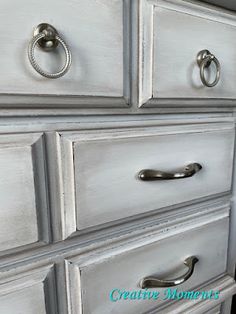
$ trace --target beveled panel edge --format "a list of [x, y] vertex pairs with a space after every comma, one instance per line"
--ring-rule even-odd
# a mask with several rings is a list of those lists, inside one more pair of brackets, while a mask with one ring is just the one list
[[189, 313], [194, 314], [199, 314], [206, 313], [214, 306], [219, 305], [234, 294], [236, 293], [236, 284], [233, 278], [229, 275], [225, 274], [218, 279], [213, 281], [209, 284], [198, 287], [197, 290], [201, 289], [206, 291], [215, 290], [220, 290], [220, 299], [212, 301], [208, 299], [208, 300], [199, 299], [194, 301], [192, 300], [179, 300], [178, 302], [174, 302], [169, 306], [161, 307], [160, 309], [151, 311], [150, 314], [162, 313], [163, 309], [165, 312], [165, 314], [169, 314], [173, 313], [173, 311], [177, 314], [185, 314]]
[[35, 196], [34, 194], [35, 203], [35, 207], [37, 218], [38, 240], [37, 242], [25, 244], [25, 245], [14, 247], [0, 252], [0, 258], [21, 252], [30, 251], [28, 250], [36, 249], [49, 243], [51, 239], [50, 230], [50, 218], [48, 204], [48, 199], [46, 183], [47, 182], [46, 175], [45, 155], [44, 138], [44, 132], [31, 133], [27, 133], [17, 132], [19, 133], [5, 134], [0, 134], [0, 147], [12, 148], [19, 147], [31, 147], [32, 170], [36, 172], [33, 174], [34, 186]]
[[144, 1], [148, 1], [152, 5], [157, 6], [168, 9], [196, 16], [214, 21], [234, 26], [236, 26], [236, 16], [235, 12], [231, 11], [215, 5], [197, 0], [181, 0], [175, 1], [177, 0], [141, 0]]
[[83, 96], [61, 95], [41, 95], [33, 94], [29, 95], [25, 94], [0, 94], [0, 108], [3, 109], [17, 109], [15, 108], [25, 109], [29, 108], [37, 110], [38, 109], [67, 109], [80, 108], [84, 109], [91, 108], [102, 108], [111, 109], [118, 108], [129, 107], [129, 103], [126, 97], [116, 97], [94, 96]]
[[[31, 109], [34, 111], [41, 109], [92, 109], [99, 108], [109, 110], [121, 108], [128, 109], [131, 105], [131, 71], [132, 67], [131, 54], [130, 52], [132, 44], [131, 31], [131, 17], [130, 0], [122, 0], [123, 4], [123, 44], [124, 48], [123, 57], [123, 95], [114, 96], [78, 95], [54, 94], [41, 94], [39, 95], [35, 94], [13, 93], [0, 93], [0, 109], [4, 109], [13, 110], [17, 108], [22, 109]], [[115, 78], [112, 78], [115, 82]]]
[[89, 249], [86, 252], [79, 254], [75, 252], [65, 259], [71, 265], [77, 265], [81, 268], [86, 267], [95, 263], [102, 261], [107, 258], [122, 253], [128, 252], [140, 247], [145, 246], [158, 241], [186, 232], [203, 227], [203, 226], [226, 219], [229, 220], [230, 210], [230, 203], [225, 203], [223, 204], [219, 204], [215, 207], [204, 207], [200, 208], [196, 211], [184, 216], [179, 213], [179, 216], [173, 217], [169, 219], [165, 218], [159, 221], [159, 223], [152, 226], [145, 227], [141, 230], [136, 230], [128, 234], [119, 236], [114, 239], [107, 239], [97, 247], [93, 247], [93, 250]]
[[153, 109], [162, 108], [162, 107], [166, 109], [171, 108], [187, 108], [191, 109], [196, 108], [203, 108], [207, 107], [216, 108], [221, 108], [222, 111], [224, 111], [224, 107], [230, 108], [234, 108], [236, 105], [236, 97], [235, 99], [225, 98], [196, 98], [192, 97], [194, 98], [151, 98], [147, 101], [140, 105], [140, 108], [151, 108]]
[[229, 217], [231, 205], [230, 198], [230, 194], [223, 196], [216, 196], [212, 199], [198, 201], [194, 203], [181, 205], [181, 208], [172, 208], [170, 212], [162, 211], [156, 215], [152, 214], [134, 221], [128, 222], [123, 226], [121, 223], [115, 225], [91, 232], [70, 237], [62, 241], [58, 240], [56, 243], [52, 243], [48, 245], [39, 247], [36, 249], [22, 252], [1, 258], [0, 261], [0, 271], [7, 271], [27, 263], [33, 263], [35, 266], [44, 264], [45, 260], [49, 263], [60, 262], [65, 259], [69, 262], [75, 257], [79, 255], [88, 256], [94, 250], [103, 251], [110, 247], [117, 246], [123, 243], [134, 242], [138, 239], [142, 239], [146, 235], [158, 234], [162, 228], [171, 226], [186, 225], [189, 223], [190, 227], [194, 224], [195, 218], [201, 226], [201, 218], [203, 223], [207, 220], [213, 221]]
[[16, 292], [23, 289], [30, 289], [30, 287], [36, 284], [43, 284], [43, 287], [45, 299], [45, 306], [47, 314], [58, 314], [57, 298], [56, 293], [56, 279], [55, 268], [54, 264], [35, 265], [31, 264], [33, 265], [28, 265], [14, 268], [6, 271], [0, 272], [0, 296], [5, 295]]
[[[57, 147], [54, 155], [51, 156], [53, 165], [54, 168], [55, 164], [55, 158], [57, 161], [57, 165], [51, 177], [55, 178], [55, 172], [58, 179], [57, 190], [53, 193], [58, 193], [60, 201], [55, 210], [56, 214], [54, 226], [59, 226], [54, 231], [55, 241], [64, 240], [70, 236], [74, 236], [94, 230], [98, 230], [108, 225], [114, 225], [122, 223], [123, 219], [100, 225], [90, 228], [81, 230], [77, 229], [76, 212], [76, 197], [74, 166], [74, 147], [75, 143], [101, 140], [139, 137], [188, 133], [222, 132], [232, 130], [234, 133], [235, 127], [234, 123], [228, 122], [220, 122], [222, 123], [190, 124], [174, 126], [170, 125], [166, 126], [157, 126], [141, 128], [122, 128], [118, 129], [112, 128], [100, 130], [94, 130], [60, 131], [53, 135], [54, 140]], [[150, 211], [152, 212], [143, 213], [134, 217], [129, 217], [124, 220], [138, 218], [138, 216], [152, 215], [155, 211]], [[168, 208], [159, 209], [159, 212], [164, 211], [168, 211]], [[184, 206], [184, 204], [175, 204], [174, 206], [179, 207]], [[59, 201], [53, 200], [57, 203]], [[54, 190], [54, 185], [52, 187]]]
[[34, 173], [35, 193], [35, 200], [36, 204], [37, 216], [39, 235], [39, 240], [45, 243], [49, 243], [52, 239], [50, 228], [50, 215], [48, 198], [47, 175], [46, 147], [45, 142], [45, 135], [43, 132], [38, 139], [31, 146], [32, 160]]
[[[158, 7], [183, 13], [226, 24], [236, 26], [236, 14], [218, 7], [198, 1], [184, 0], [140, 0], [139, 10], [140, 12], [138, 16], [139, 21], [138, 48], [138, 62], [139, 70], [137, 74], [138, 80], [138, 94], [139, 96], [137, 101], [139, 109], [144, 108], [160, 109], [164, 107], [167, 111], [173, 108], [187, 108], [191, 109], [196, 108], [202, 109], [203, 107], [216, 108], [220, 106], [223, 111], [225, 107], [236, 107], [236, 98], [194, 98], [196, 97], [182, 99], [178, 98], [153, 98], [153, 50], [153, 46], [154, 28], [153, 24], [154, 18], [154, 9]], [[142, 45], [144, 41], [146, 45]]]
[[[68, 305], [72, 313], [77, 313], [75, 309], [80, 309], [82, 312], [81, 291], [82, 289], [80, 279], [81, 272], [84, 268], [103, 262], [109, 258], [113, 258], [117, 255], [129, 252], [143, 246], [148, 245], [154, 242], [171, 237], [180, 233], [196, 229], [214, 222], [229, 219], [229, 208], [221, 208], [218, 212], [214, 210], [214, 213], [208, 211], [200, 223], [202, 217], [202, 213], [199, 213], [200, 217], [191, 217], [185, 218], [183, 223], [175, 221], [170, 222], [165, 221], [163, 225], [156, 226], [154, 230], [147, 230], [141, 235], [134, 237], [129, 237], [125, 239], [119, 239], [116, 243], [107, 241], [102, 246], [79, 255], [73, 254], [72, 256], [65, 259], [65, 272], [67, 280], [67, 295]], [[229, 280], [231, 285], [231, 291], [233, 287], [236, 292], [236, 285], [233, 279], [229, 276], [227, 276], [227, 285]], [[156, 313], [155, 309], [153, 313]], [[180, 311], [179, 313], [184, 313]], [[173, 313], [173, 311], [169, 313]]]

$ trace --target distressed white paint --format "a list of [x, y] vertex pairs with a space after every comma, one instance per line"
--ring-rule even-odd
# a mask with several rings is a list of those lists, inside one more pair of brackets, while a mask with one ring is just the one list
[[[192, 277], [178, 288], [183, 291], [190, 290], [205, 283], [211, 279], [224, 273], [226, 269], [228, 234], [228, 217], [195, 229], [193, 226], [188, 232], [182, 232], [170, 238], [164, 228], [157, 237], [146, 236], [146, 243], [144, 246], [143, 241], [132, 243], [124, 243], [124, 246], [114, 246], [110, 249], [92, 252], [85, 256], [80, 256], [70, 259], [68, 266], [72, 299], [72, 313], [81, 313], [77, 308], [82, 307], [82, 313], [124, 313], [129, 314], [146, 312], [163, 304], [162, 298], [157, 301], [153, 300], [111, 302], [109, 299], [109, 294], [112, 289], [138, 290], [140, 280], [147, 276], [154, 275], [161, 278], [173, 278], [184, 273], [186, 270], [183, 264], [184, 259], [189, 256], [196, 255], [199, 259]], [[164, 288], [156, 288], [160, 293], [163, 294]], [[78, 305], [81, 297], [82, 305]], [[212, 307], [217, 303], [211, 302]]]
[[[227, 258], [229, 207], [232, 169], [234, 130], [229, 107], [234, 105], [235, 61], [234, 51], [235, 15], [194, 1], [156, 0], [109, 0], [49, 1], [45, 3], [26, 0], [19, 4], [3, 0], [0, 16], [5, 26], [0, 36], [2, 44], [0, 98], [1, 108], [0, 133], [0, 249], [11, 249], [0, 261], [0, 314], [23, 314], [107, 313], [114, 312], [131, 313], [135, 312], [193, 314], [214, 313], [229, 314], [230, 297], [236, 292], [232, 268], [235, 263], [233, 231], [230, 238], [230, 254]], [[108, 300], [107, 291], [111, 286], [136, 287], [142, 276], [153, 274], [173, 276], [185, 270], [182, 263], [188, 254], [198, 254], [200, 258], [194, 277], [186, 283], [186, 288], [204, 283], [204, 290], [221, 290], [221, 299], [216, 302], [179, 302], [150, 311], [151, 303], [126, 303], [115, 306]], [[54, 25], [72, 50], [72, 69], [66, 76], [58, 80], [48, 80], [40, 77], [30, 66], [25, 53], [34, 26], [41, 22], [49, 22]], [[196, 66], [194, 70], [194, 86], [185, 78], [200, 43], [216, 54], [222, 64], [222, 82], [212, 90], [200, 88]], [[191, 161], [203, 162], [204, 169], [195, 176], [185, 181], [160, 183], [151, 183], [139, 182], [134, 175], [144, 167], [160, 167], [164, 170], [173, 170]], [[59, 54], [47, 53], [37, 50], [36, 54], [45, 69], [56, 69], [63, 60], [61, 47]], [[56, 263], [56, 273], [50, 267], [42, 268], [41, 264]], [[124, 107], [129, 102], [130, 84], [132, 88], [132, 108]], [[185, 112], [206, 112], [188, 117]], [[53, 242], [42, 247], [41, 243], [49, 241], [53, 232]], [[152, 113], [175, 113], [169, 116]], [[31, 270], [18, 269], [19, 264]], [[46, 136], [31, 132], [47, 132]], [[147, 102], [146, 108], [137, 108]], [[230, 215], [231, 225], [233, 220], [235, 215]], [[50, 198], [50, 214], [47, 204]], [[209, 283], [213, 276], [218, 278]], [[18, 114], [23, 119], [15, 119]], [[63, 240], [73, 234], [71, 239]]]
[[211, 309], [207, 310], [204, 314], [220, 314], [221, 312], [221, 305], [220, 305], [216, 307], [214, 307]]
[[[144, 0], [142, 3], [142, 11], [140, 21], [140, 50], [142, 63], [140, 65], [142, 72], [140, 79], [141, 92], [140, 97], [140, 105], [153, 106], [157, 105], [164, 99], [204, 99], [208, 100], [220, 98], [231, 99], [235, 99], [235, 85], [236, 75], [234, 69], [236, 66], [236, 53], [234, 47], [234, 41], [236, 30], [236, 18], [231, 14], [222, 12], [213, 8], [203, 7], [197, 3], [182, 1], [178, 3], [171, 1]], [[200, 79], [199, 68], [196, 61], [197, 53], [203, 49], [207, 49], [213, 53], [218, 59], [221, 65], [221, 75], [219, 83], [213, 88], [204, 87]], [[211, 68], [211, 81], [214, 80], [215, 69], [213, 65]], [[171, 102], [168, 103], [172, 106]]]
[[47, 240], [48, 236], [47, 225], [48, 219], [45, 190], [45, 182], [43, 160], [43, 151], [42, 134], [15, 134], [13, 135], [0, 135], [0, 202], [0, 251], [15, 248], [29, 244], [35, 243], [42, 240]]
[[[29, 271], [25, 273], [23, 272], [14, 275], [10, 271], [6, 279], [6, 277], [2, 279], [1, 278], [2, 273], [0, 273], [0, 312], [6, 314], [6, 313], [17, 314], [57, 314], [56, 306], [52, 307], [54, 295], [53, 297], [54, 292], [48, 290], [49, 285], [53, 289], [53, 269], [51, 265], [46, 267], [40, 268]], [[52, 299], [48, 298], [51, 294]]]
[[[151, 311], [149, 314], [163, 313], [168, 314], [173, 314], [171, 313], [180, 314], [217, 314], [230, 313], [230, 306], [227, 311], [228, 312], [224, 312], [223, 308], [225, 303], [229, 303], [231, 295], [235, 293], [236, 289], [235, 283], [232, 277], [226, 275], [222, 277], [206, 286], [202, 286], [198, 288], [200, 290], [209, 291], [211, 290], [220, 291], [220, 299], [212, 301], [213, 300], [201, 300], [198, 302], [191, 300], [180, 300], [175, 302], [171, 305], [159, 311]], [[227, 301], [220, 304], [222, 300]]]
[[[119, 103], [124, 105], [123, 97], [127, 97], [126, 90], [128, 86], [128, 66], [127, 62], [129, 54], [126, 45], [126, 41], [128, 33], [128, 11], [124, 0], [102, 0], [56, 1], [52, 0], [40, 3], [34, 0], [26, 0], [18, 3], [2, 0], [0, 18], [4, 24], [4, 31], [0, 37], [2, 42], [1, 59], [1, 73], [4, 78], [0, 85], [0, 94], [21, 94], [25, 95], [32, 94], [36, 96], [45, 95], [90, 96], [120, 98]], [[72, 54], [72, 63], [70, 71], [62, 78], [54, 80], [41, 77], [30, 65], [27, 54], [27, 48], [35, 27], [41, 22], [47, 22], [53, 25], [68, 45]], [[61, 68], [65, 60], [63, 49], [59, 47], [56, 52], [45, 52], [36, 48], [36, 57], [39, 64], [48, 72], [54, 72]]]
[[[94, 226], [158, 209], [168, 206], [223, 192], [230, 191], [231, 185], [234, 139], [234, 124], [216, 125], [188, 125], [179, 127], [172, 127], [120, 130], [113, 129], [101, 132], [83, 132], [61, 133], [62, 141], [62, 167], [64, 186], [65, 207], [67, 214], [71, 213], [70, 223], [68, 227], [72, 232], [75, 221], [78, 230]], [[192, 177], [179, 180], [145, 182], [138, 180], [138, 173], [143, 169], [153, 169], [167, 171], [174, 171], [196, 161], [201, 164], [203, 169]]]

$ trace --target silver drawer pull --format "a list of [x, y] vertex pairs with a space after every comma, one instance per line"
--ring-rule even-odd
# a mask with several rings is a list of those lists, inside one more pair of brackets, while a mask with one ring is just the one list
[[140, 286], [142, 289], [149, 288], [170, 287], [179, 285], [183, 283], [189, 279], [192, 275], [194, 271], [195, 265], [198, 261], [198, 258], [194, 256], [190, 256], [192, 257], [188, 257], [184, 262], [184, 266], [185, 264], [188, 268], [187, 272], [182, 276], [175, 278], [177, 279], [169, 280], [165, 280], [159, 279], [155, 277], [147, 277], [141, 280], [140, 282]]
[[183, 169], [183, 170], [171, 173], [157, 170], [145, 169], [140, 171], [138, 175], [139, 179], [143, 181], [147, 181], [166, 180], [181, 179], [193, 176], [195, 174], [201, 170], [202, 168], [201, 164], [196, 163], [192, 163], [188, 165]]
[[[200, 70], [200, 77], [203, 84], [208, 87], [214, 87], [219, 82], [220, 76], [220, 64], [217, 58], [207, 50], [203, 50], [199, 52], [197, 56], [197, 62], [199, 66]], [[216, 75], [215, 80], [211, 83], [205, 79], [205, 69], [209, 67], [213, 61], [214, 65], [215, 63], [216, 71]]]
[[[71, 53], [67, 45], [64, 41], [58, 34], [56, 29], [51, 25], [46, 23], [42, 23], [37, 26], [34, 32], [34, 36], [31, 40], [29, 44], [28, 50], [28, 54], [29, 60], [31, 64], [36, 71], [43, 76], [48, 78], [55, 79], [61, 77], [67, 73], [71, 65]], [[53, 50], [57, 47], [59, 43], [61, 44], [64, 49], [65, 53], [66, 59], [65, 63], [61, 70], [55, 73], [50, 73], [45, 71], [40, 67], [35, 58], [34, 51], [36, 45], [45, 51], [49, 51]]]

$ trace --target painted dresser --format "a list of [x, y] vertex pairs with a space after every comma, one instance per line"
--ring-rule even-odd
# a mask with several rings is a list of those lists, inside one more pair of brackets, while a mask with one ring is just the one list
[[40, 2], [34, 0], [12, 1], [2, 0], [0, 15], [2, 23], [0, 58], [1, 72], [0, 97], [0, 314], [98, 314], [191, 313], [230, 314], [232, 297], [236, 292], [234, 273], [236, 258], [236, 223], [234, 158], [236, 89], [236, 13], [204, 2], [175, 0], [51, 0]]

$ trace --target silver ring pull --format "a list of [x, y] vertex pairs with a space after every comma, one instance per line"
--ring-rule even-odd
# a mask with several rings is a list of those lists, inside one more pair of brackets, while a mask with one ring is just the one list
[[[42, 23], [37, 26], [34, 32], [34, 35], [29, 44], [28, 50], [28, 54], [29, 60], [31, 64], [36, 71], [43, 76], [48, 78], [55, 79], [61, 77], [67, 73], [71, 65], [71, 53], [67, 45], [64, 41], [58, 34], [56, 29], [51, 25], [46, 23]], [[50, 73], [45, 71], [40, 67], [35, 58], [34, 52], [36, 44], [40, 48], [45, 51], [49, 51], [53, 50], [57, 47], [59, 43], [61, 44], [64, 49], [65, 53], [66, 60], [64, 65], [61, 70], [55, 73]]]
[[191, 177], [201, 170], [202, 166], [198, 163], [192, 163], [186, 166], [182, 170], [171, 173], [158, 170], [145, 169], [140, 171], [138, 175], [139, 179], [143, 181], [149, 181], [166, 180], [181, 179], [189, 177]]
[[[219, 82], [220, 76], [220, 70], [221, 72], [220, 64], [217, 58], [207, 50], [203, 50], [199, 52], [197, 56], [197, 62], [199, 66], [200, 70], [200, 77], [203, 84], [208, 87], [214, 87]], [[213, 82], [209, 82], [205, 77], [205, 69], [209, 67], [213, 61], [214, 65], [215, 63], [216, 71], [216, 76]]]
[[187, 272], [183, 275], [172, 280], [167, 280], [159, 279], [155, 277], [150, 276], [145, 278], [140, 281], [140, 286], [142, 289], [149, 288], [159, 288], [176, 286], [181, 284], [188, 280], [192, 275], [194, 271], [195, 265], [198, 261], [198, 258], [194, 256], [192, 256], [185, 259], [184, 264], [184, 265], [188, 267], [188, 268]]

